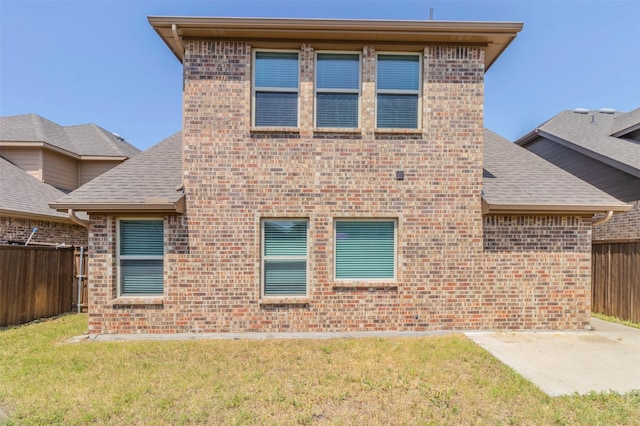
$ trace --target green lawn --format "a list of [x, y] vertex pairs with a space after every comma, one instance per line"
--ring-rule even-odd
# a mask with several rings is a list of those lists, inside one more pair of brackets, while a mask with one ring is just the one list
[[7, 424], [263, 424], [437, 424], [529, 425], [534, 424], [640, 424], [640, 392], [624, 396], [606, 394], [550, 398], [462, 335], [418, 338], [303, 340], [230, 340], [64, 344], [63, 340], [87, 330], [86, 315], [68, 315], [55, 320], [0, 331], [0, 409], [10, 418], [3, 420]]

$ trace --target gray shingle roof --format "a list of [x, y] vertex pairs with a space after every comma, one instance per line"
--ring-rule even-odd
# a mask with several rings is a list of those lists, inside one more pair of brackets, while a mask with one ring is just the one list
[[130, 158], [138, 154], [140, 150], [129, 143], [95, 124], [85, 124], [87, 125], [69, 126], [63, 128], [69, 136], [76, 147], [78, 154], [89, 156], [125, 156]]
[[43, 216], [43, 219], [69, 219], [67, 213], [60, 213], [49, 208], [48, 204], [54, 200], [64, 195], [64, 193], [50, 185], [44, 183], [32, 176], [22, 169], [16, 166], [2, 157], [0, 157], [0, 210], [3, 215], [20, 216], [24, 215], [31, 216]]
[[615, 117], [614, 122], [611, 129], [611, 135], [613, 135], [631, 128], [640, 125], [640, 108], [636, 108], [636, 109], [628, 113], [619, 115]]
[[182, 144], [181, 131], [101, 175], [51, 204], [55, 208], [76, 208], [89, 210], [88, 205], [122, 204], [131, 205], [139, 205], [142, 209], [153, 200], [165, 200], [164, 203], [176, 203], [183, 197], [182, 184]]
[[100, 156], [131, 157], [139, 153], [139, 149], [109, 132], [94, 124], [64, 127], [35, 114], [27, 114], [15, 116], [0, 117], [0, 141], [7, 142], [44, 142], [78, 155], [93, 156]]
[[550, 206], [544, 209], [569, 210], [573, 208], [576, 210], [593, 211], [614, 209], [627, 210], [628, 206], [611, 196], [517, 145], [512, 143], [493, 132], [485, 129], [484, 138], [484, 158], [483, 199], [491, 206], [511, 205], [532, 206]]
[[[640, 112], [636, 109], [630, 113], [615, 112], [611, 114], [594, 111], [584, 114], [577, 113], [573, 111], [564, 111], [537, 128], [534, 132], [541, 136], [554, 141], [633, 175], [640, 176], [640, 144], [634, 141], [610, 136], [621, 129], [628, 128], [633, 125], [633, 121], [640, 122]], [[532, 133], [515, 142], [523, 147], [531, 140]]]

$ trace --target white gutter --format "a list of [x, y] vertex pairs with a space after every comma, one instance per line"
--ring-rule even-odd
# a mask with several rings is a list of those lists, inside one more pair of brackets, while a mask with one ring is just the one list
[[613, 210], [609, 210], [606, 215], [606, 216], [600, 219], [595, 220], [592, 222], [592, 226], [595, 226], [604, 223], [608, 221], [612, 218], [613, 214]]
[[68, 209], [68, 213], [71, 220], [75, 223], [88, 229], [89, 227], [90, 221], [88, 220], [81, 219], [77, 217], [74, 209]]

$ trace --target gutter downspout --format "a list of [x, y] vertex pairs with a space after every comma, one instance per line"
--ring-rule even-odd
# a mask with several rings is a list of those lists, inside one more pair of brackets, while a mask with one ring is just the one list
[[74, 209], [68, 209], [68, 214], [71, 220], [75, 223], [88, 229], [90, 224], [89, 220], [84, 220], [77, 217]]
[[592, 222], [592, 226], [595, 226], [604, 223], [608, 221], [612, 218], [613, 214], [613, 210], [609, 210], [606, 215], [606, 216], [600, 219], [596, 220]]

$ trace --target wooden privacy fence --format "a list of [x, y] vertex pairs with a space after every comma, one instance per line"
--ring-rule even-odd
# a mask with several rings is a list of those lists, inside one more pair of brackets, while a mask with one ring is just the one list
[[[76, 256], [73, 248], [38, 247], [34, 246], [0, 246], [0, 327], [15, 325], [72, 311], [77, 302], [77, 279], [75, 270]], [[86, 295], [80, 302], [86, 301]]]
[[635, 322], [640, 322], [640, 240], [625, 242], [594, 242], [592, 246], [592, 311], [614, 317]]

